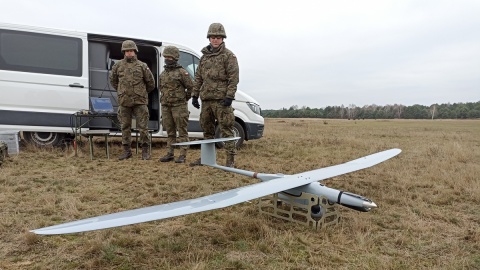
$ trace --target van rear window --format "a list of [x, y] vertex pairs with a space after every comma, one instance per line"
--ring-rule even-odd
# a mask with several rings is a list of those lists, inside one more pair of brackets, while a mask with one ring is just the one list
[[76, 38], [27, 32], [6, 30], [0, 29], [0, 69], [25, 72], [39, 73], [82, 77], [82, 39]]

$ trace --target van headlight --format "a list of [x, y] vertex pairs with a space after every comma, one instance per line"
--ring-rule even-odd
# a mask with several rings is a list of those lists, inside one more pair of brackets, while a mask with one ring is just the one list
[[261, 115], [261, 107], [257, 104], [250, 102], [246, 102], [246, 103], [253, 112], [259, 115]]

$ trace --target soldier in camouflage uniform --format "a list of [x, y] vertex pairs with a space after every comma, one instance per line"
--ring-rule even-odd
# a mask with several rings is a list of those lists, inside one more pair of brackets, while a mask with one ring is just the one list
[[[208, 29], [207, 38], [211, 41], [209, 45], [202, 49], [203, 56], [201, 57], [198, 68], [196, 71], [192, 99], [192, 105], [198, 109], [200, 105], [197, 98], [200, 97], [202, 104], [200, 118], [200, 122], [204, 135], [204, 139], [213, 139], [215, 135], [215, 120], [219, 124], [221, 133], [225, 137], [233, 137], [234, 116], [233, 109], [231, 105], [234, 99], [239, 79], [239, 68], [235, 54], [225, 47], [224, 39], [226, 35], [223, 25], [219, 23], [212, 23]], [[225, 143], [225, 147], [227, 154], [226, 167], [234, 167], [234, 157], [236, 150], [234, 141], [229, 141]], [[192, 166], [201, 164], [200, 159], [195, 162], [191, 163]]]
[[114, 65], [110, 74], [110, 82], [117, 91], [119, 104], [118, 113], [118, 118], [121, 124], [122, 134], [122, 142], [124, 149], [124, 153], [119, 156], [119, 160], [129, 159], [132, 155], [131, 148], [131, 132], [132, 116], [135, 116], [137, 125], [140, 135], [139, 142], [142, 147], [142, 159], [146, 160], [150, 159], [149, 148], [149, 139], [148, 126], [149, 114], [147, 105], [148, 99], [148, 93], [152, 91], [155, 87], [155, 81], [152, 73], [146, 64], [138, 60], [136, 54], [138, 51], [136, 44], [131, 40], [127, 40], [122, 43], [121, 50], [125, 57]]
[[[161, 94], [160, 103], [161, 101], [162, 123], [166, 130], [168, 135], [167, 144], [168, 151], [166, 155], [160, 158], [160, 162], [168, 162], [174, 160], [174, 149], [172, 144], [177, 142], [176, 135], [178, 130], [178, 142], [185, 142], [189, 141], [187, 128], [189, 115], [188, 106], [188, 101], [191, 97], [191, 93], [193, 88], [193, 82], [188, 72], [177, 63], [179, 56], [179, 50], [174, 46], [168, 46], [163, 50], [163, 55], [165, 59], [165, 70], [160, 74], [159, 86]], [[174, 161], [177, 163], [184, 163], [186, 157], [188, 146], [182, 146], [179, 157]]]
[[0, 166], [1, 166], [5, 158], [8, 157], [8, 146], [5, 142], [1, 141], [0, 142]]

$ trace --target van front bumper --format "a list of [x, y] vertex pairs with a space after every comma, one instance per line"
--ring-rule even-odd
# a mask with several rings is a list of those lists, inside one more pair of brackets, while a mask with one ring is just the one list
[[245, 139], [247, 140], [258, 139], [262, 137], [263, 135], [264, 128], [264, 124], [252, 123], [245, 123], [246, 129]]

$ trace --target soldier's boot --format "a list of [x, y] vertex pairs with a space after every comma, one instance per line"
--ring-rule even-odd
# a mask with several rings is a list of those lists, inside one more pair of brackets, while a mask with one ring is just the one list
[[147, 143], [143, 143], [142, 146], [142, 160], [150, 160], [149, 146]]
[[124, 144], [123, 147], [124, 147], [124, 151], [118, 158], [118, 160], [124, 160], [129, 158], [133, 156], [132, 155], [131, 149], [129, 144]]
[[186, 156], [184, 155], [180, 155], [175, 161], [175, 163], [185, 163]]
[[226, 167], [232, 167], [232, 169], [235, 165], [234, 160], [234, 155], [232, 154], [227, 154], [226, 161]]
[[167, 154], [159, 159], [160, 162], [169, 162], [173, 160], [174, 160], [174, 154], [172, 152], [168, 152]]
[[202, 164], [201, 163], [201, 159], [200, 158], [196, 160], [195, 161], [190, 163], [189, 165], [192, 166], [201, 166]]

